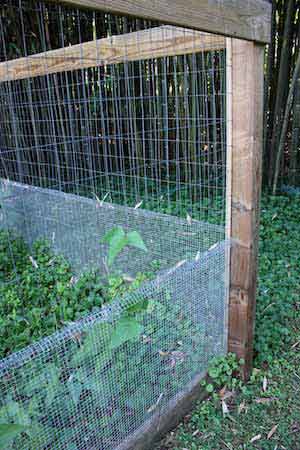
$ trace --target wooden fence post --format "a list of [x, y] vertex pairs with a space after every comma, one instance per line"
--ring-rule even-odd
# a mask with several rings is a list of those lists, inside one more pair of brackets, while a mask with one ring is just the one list
[[253, 341], [255, 314], [258, 243], [259, 211], [261, 184], [261, 177], [263, 126], [263, 80], [264, 46], [251, 42], [231, 38], [231, 54], [232, 66], [231, 70], [232, 82], [232, 93], [230, 105], [231, 111], [231, 170], [229, 207], [230, 215], [230, 225], [226, 235], [232, 239], [232, 245], [230, 258], [228, 350], [246, 361], [243, 372], [244, 379], [248, 378], [252, 367], [253, 351]]

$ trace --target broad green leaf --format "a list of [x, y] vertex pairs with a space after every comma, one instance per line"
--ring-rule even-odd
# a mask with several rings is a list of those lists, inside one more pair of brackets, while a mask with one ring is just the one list
[[81, 394], [84, 388], [83, 385], [75, 380], [75, 381], [72, 382], [68, 382], [68, 388], [73, 401], [75, 404], [76, 405], [78, 404], [80, 397]]
[[147, 310], [149, 302], [148, 299], [141, 299], [140, 301], [134, 304], [129, 306], [126, 308], [126, 312], [129, 314], [139, 313], [144, 311]]
[[108, 265], [111, 266], [116, 258], [123, 249], [127, 246], [131, 246], [142, 250], [146, 252], [148, 251], [140, 235], [137, 231], [133, 231], [126, 234], [122, 227], [115, 227], [107, 232], [101, 241], [101, 242], [109, 244], [108, 257]]
[[129, 317], [125, 317], [120, 319], [116, 325], [114, 332], [112, 334], [111, 341], [110, 345], [112, 349], [119, 347], [122, 344], [130, 340], [135, 340], [141, 333], [144, 327], [134, 318]]
[[73, 368], [82, 365], [90, 366], [90, 362], [94, 359], [96, 360], [96, 365], [101, 361], [105, 363], [109, 357], [108, 353], [103, 351], [104, 348], [106, 348], [110, 340], [110, 337], [112, 325], [108, 323], [102, 323], [98, 324], [95, 324], [91, 330], [87, 334], [80, 348], [76, 352], [72, 358], [71, 364]]
[[27, 427], [31, 425], [31, 419], [28, 414], [27, 410], [25, 410], [22, 406], [22, 405], [15, 401], [11, 400], [7, 397], [5, 400], [5, 405], [0, 411], [0, 424], [5, 424], [8, 420], [9, 419], [15, 422], [18, 422], [18, 424]]
[[114, 227], [105, 234], [105, 235], [101, 240], [102, 243], [106, 243], [110, 244], [111, 240], [113, 239], [115, 235], [117, 235], [121, 232], [122, 232], [124, 236], [125, 234], [122, 228], [120, 227]]
[[108, 265], [111, 266], [115, 259], [127, 244], [127, 239], [124, 231], [122, 228], [118, 228], [115, 232], [111, 238], [109, 242], [108, 259]]
[[25, 431], [27, 427], [24, 426], [19, 424], [0, 424], [0, 449], [7, 449], [8, 447], [13, 441], [20, 433]]
[[131, 246], [135, 247], [144, 251], [147, 252], [147, 248], [144, 243], [140, 234], [136, 231], [132, 231], [127, 234], [127, 244]]
[[32, 378], [25, 387], [24, 391], [29, 397], [36, 396], [42, 392], [46, 406], [50, 406], [58, 392], [60, 385], [59, 376], [60, 378], [60, 370], [54, 365], [56, 364], [48, 363], [43, 371], [41, 371], [39, 375]]
[[46, 396], [45, 402], [46, 406], [50, 406], [53, 401], [59, 390], [60, 384], [59, 378], [60, 374], [60, 370], [54, 365], [52, 365], [48, 367], [47, 385], [45, 386]]

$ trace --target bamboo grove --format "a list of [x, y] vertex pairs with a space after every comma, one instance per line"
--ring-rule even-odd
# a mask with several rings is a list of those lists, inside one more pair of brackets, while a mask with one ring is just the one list
[[[263, 178], [265, 187], [275, 192], [283, 185], [300, 186], [300, 5], [300, 0], [270, 0], [273, 6], [272, 21], [272, 41], [266, 50], [265, 73], [265, 109]], [[22, 21], [16, 11], [21, 3], [16, 0], [5, 0], [1, 6], [0, 17], [0, 29], [3, 35], [0, 40], [6, 44], [0, 50], [0, 60], [2, 61], [91, 40], [109, 35], [125, 33], [159, 25], [148, 21], [123, 17], [119, 18], [110, 15], [83, 11], [77, 12], [55, 5], [49, 5], [28, 0], [22, 3], [21, 11]], [[208, 92], [214, 88], [215, 83], [225, 83], [224, 79], [211, 80], [207, 85], [208, 95], [206, 104], [200, 105], [197, 99], [191, 100], [198, 81], [194, 78], [192, 86], [185, 87], [186, 80], [178, 79], [178, 87], [167, 85], [165, 93], [175, 89], [187, 93], [181, 105], [176, 106], [181, 109], [181, 118], [184, 122], [186, 103], [188, 98], [191, 114], [201, 118], [201, 108], [209, 108], [211, 115], [220, 116], [218, 108], [225, 106]], [[197, 133], [202, 142], [204, 135], [208, 145], [213, 145], [216, 158], [219, 151], [216, 144], [220, 132], [217, 120], [210, 124], [205, 124], [199, 129], [200, 119], [192, 123], [185, 123], [183, 130], [185, 141], [192, 141]], [[189, 55], [181, 60], [178, 57], [178, 64], [187, 64], [192, 68], [196, 61]], [[223, 56], [216, 52], [210, 66], [218, 65], [218, 59]], [[197, 60], [196, 69], [202, 66], [209, 62]], [[107, 95], [112, 87], [106, 82], [105, 87]], [[155, 70], [145, 63], [145, 71]], [[163, 72], [164, 68], [158, 65], [154, 68]], [[45, 23], [46, 29], [40, 29]]]
[[[167, 190], [167, 196], [179, 195], [176, 187], [180, 182], [190, 191], [185, 193], [195, 199], [216, 197], [224, 184], [225, 140], [223, 123], [225, 119], [225, 93], [226, 85], [224, 65], [225, 55], [222, 49], [214, 51], [174, 57], [154, 58], [129, 64], [108, 65], [80, 71], [50, 75], [54, 89], [51, 94], [47, 88], [47, 79], [42, 80], [38, 88], [30, 89], [33, 94], [27, 95], [26, 80], [19, 83], [17, 99], [25, 95], [21, 103], [26, 105], [22, 117], [18, 111], [15, 118], [16, 126], [24, 124], [24, 115], [28, 114], [26, 136], [21, 132], [17, 133], [20, 143], [3, 143], [3, 147], [39, 148], [38, 154], [43, 166], [69, 167], [68, 158], [70, 151], [65, 144], [56, 143], [58, 154], [55, 161], [49, 161], [49, 152], [40, 150], [51, 144], [51, 136], [57, 136], [65, 143], [73, 135], [80, 140], [85, 139], [88, 146], [91, 135], [97, 142], [97, 157], [92, 160], [98, 170], [105, 169], [105, 173], [116, 174], [120, 172], [119, 162], [123, 158], [127, 165], [124, 169], [128, 173], [126, 189], [121, 178], [105, 177], [103, 191], [97, 190], [100, 196], [109, 191], [117, 195], [128, 190], [136, 193], [140, 187], [131, 175], [135, 169], [142, 180], [145, 197], [159, 197]], [[93, 40], [156, 27], [157, 23], [99, 12], [72, 9], [56, 4], [23, 0], [20, 7], [17, 0], [8, 0], [3, 10], [0, 27], [4, 34], [0, 39], [3, 43], [2, 58], [7, 60]], [[76, 165], [82, 167], [83, 172], [75, 177], [83, 178], [90, 168], [87, 157]], [[34, 120], [33, 102], [46, 106], [39, 106], [38, 117], [44, 116], [50, 120], [41, 122]], [[59, 174], [60, 182], [65, 185], [76, 175], [65, 171]], [[205, 173], [197, 173], [199, 160], [205, 161]], [[217, 178], [218, 182], [212, 194], [208, 180]], [[75, 109], [69, 110], [70, 101], [77, 104]], [[197, 185], [191, 179], [207, 180]], [[35, 173], [30, 176], [39, 179], [41, 174]], [[51, 178], [51, 174], [42, 174], [44, 179]], [[66, 86], [72, 86], [71, 90], [77, 92], [67, 92]], [[110, 157], [107, 163], [104, 156], [110, 153]], [[7, 130], [6, 137], [15, 134]], [[159, 180], [159, 184], [151, 183], [151, 180]], [[28, 182], [25, 173], [22, 182]], [[77, 159], [81, 151], [75, 151]], [[106, 163], [111, 165], [105, 168]]]
[[283, 185], [300, 187], [300, 53], [299, 49], [300, 41], [300, 0], [272, 0], [273, 11], [272, 16], [272, 40], [266, 55], [265, 92], [264, 161], [264, 183], [275, 193]]

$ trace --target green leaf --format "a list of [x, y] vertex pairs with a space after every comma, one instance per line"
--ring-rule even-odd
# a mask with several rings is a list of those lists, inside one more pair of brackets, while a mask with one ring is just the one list
[[108, 260], [108, 265], [111, 266], [115, 259], [127, 244], [127, 239], [124, 230], [121, 228], [116, 228], [114, 232], [110, 237], [109, 241]]
[[137, 231], [132, 231], [127, 234], [127, 244], [131, 246], [135, 247], [144, 251], [147, 252], [147, 249], [140, 235]]
[[7, 449], [8, 447], [17, 436], [17, 435], [26, 430], [27, 427], [24, 426], [19, 424], [0, 424], [0, 449]]
[[119, 234], [121, 230], [125, 236], [125, 234], [122, 228], [120, 227], [114, 227], [105, 234], [105, 235], [101, 240], [102, 243], [106, 243], [110, 244], [111, 240], [115, 237], [114, 236]]
[[132, 305], [131, 305], [126, 308], [126, 312], [129, 314], [133, 314], [142, 312], [146, 310], [147, 310], [149, 302], [147, 299], [141, 299], [140, 301]]
[[215, 368], [213, 367], [209, 369], [208, 372], [209, 376], [214, 379], [218, 378], [218, 377], [220, 374], [218, 370]]
[[111, 331], [112, 325], [108, 323], [102, 323], [98, 324], [95, 324], [91, 330], [90, 330], [85, 338], [83, 343], [73, 356], [71, 362], [71, 367], [85, 366], [89, 366], [92, 358], [96, 358], [96, 363], [95, 368], [99, 368], [104, 366], [110, 358], [109, 352], [103, 352], [103, 348], [107, 347], [110, 341]]
[[206, 390], [208, 393], [212, 393], [214, 389], [213, 385], [211, 384], [207, 384], [206, 386]]
[[77, 405], [79, 401], [81, 393], [82, 393], [83, 389], [83, 385], [75, 380], [76, 381], [70, 382], [69, 382], [68, 386], [69, 392], [75, 405]]
[[46, 387], [45, 385], [46, 396], [45, 401], [46, 407], [50, 406], [58, 392], [60, 385], [59, 379], [60, 373], [59, 369], [54, 365], [50, 365], [47, 369], [48, 371], [48, 375], [47, 380], [48, 382]]
[[100, 242], [109, 244], [108, 257], [108, 265], [111, 266], [116, 258], [123, 249], [125, 247], [128, 245], [142, 250], [147, 252], [147, 249], [140, 235], [137, 231], [133, 231], [126, 234], [122, 227], [115, 227], [107, 232]]
[[141, 333], [144, 327], [134, 318], [129, 317], [125, 317], [120, 319], [117, 324], [113, 332], [111, 337], [111, 341], [110, 345], [113, 350], [118, 347], [122, 344], [130, 340], [135, 340]]

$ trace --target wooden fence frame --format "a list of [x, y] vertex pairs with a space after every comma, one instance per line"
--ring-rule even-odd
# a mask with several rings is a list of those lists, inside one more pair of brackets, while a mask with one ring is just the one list
[[[243, 375], [246, 380], [252, 368], [253, 337], [255, 309], [258, 243], [259, 211], [262, 155], [264, 46], [270, 39], [271, 5], [265, 0], [187, 0], [162, 0], [151, 2], [147, 0], [65, 0], [61, 2], [74, 7], [85, 7], [151, 19], [207, 32], [229, 36], [226, 40], [227, 58], [227, 145], [227, 221], [226, 233], [232, 244], [228, 258], [229, 268], [228, 273], [229, 309], [228, 326], [228, 350], [235, 353], [245, 360]], [[69, 70], [76, 68], [90, 67], [95, 65], [97, 49], [105, 49], [105, 55], [102, 59], [103, 64], [146, 58], [150, 57], [180, 54], [190, 52], [188, 41], [189, 34], [171, 27], [159, 27], [155, 32], [157, 37], [154, 48], [145, 46], [138, 49], [134, 44], [134, 34], [101, 40], [77, 46], [65, 48], [6, 63], [0, 65], [0, 81], [25, 78], [33, 66], [36, 76], [46, 73]], [[153, 448], [153, 441], [177, 423], [188, 410], [196, 399], [204, 395], [199, 383], [199, 377], [195, 377], [186, 391], [166, 407], [164, 417], [158, 414], [145, 428], [138, 430], [128, 445], [124, 444], [121, 449], [138, 449]], [[217, 37], [207, 38], [208, 45], [198, 51], [213, 49], [213, 45], [225, 46], [225, 41]], [[166, 45], [159, 44], [162, 31], [167, 32], [172, 28], [172, 33], [166, 41]], [[84, 58], [77, 53], [83, 49], [88, 56]], [[127, 39], [127, 54], [121, 45]], [[147, 32], [136, 32], [143, 36], [147, 37]], [[202, 40], [205, 35], [198, 33]]]
[[265, 44], [269, 42], [271, 33], [271, 4], [266, 0], [154, 0], [47, 0], [56, 3], [62, 3], [73, 7], [86, 8], [137, 17], [204, 31], [225, 36], [233, 37], [258, 42]]
[[237, 39], [231, 39], [231, 58], [232, 63], [229, 75], [232, 81], [232, 94], [228, 97], [230, 102], [228, 106], [231, 123], [227, 124], [230, 130], [227, 154], [230, 160], [230, 186], [227, 192], [231, 191], [227, 199], [228, 218], [227, 225], [227, 237], [232, 240], [230, 253], [229, 298], [228, 350], [244, 360], [243, 374], [244, 380], [248, 379], [252, 368], [253, 352], [253, 339], [255, 320], [255, 313], [257, 278], [258, 246], [260, 211], [260, 199], [262, 171], [263, 129], [264, 56], [264, 46], [255, 43]]
[[229, 284], [228, 350], [235, 353], [245, 360], [243, 375], [246, 380], [252, 368], [253, 339], [256, 293], [259, 215], [262, 158], [264, 45], [269, 43], [271, 35], [271, 4], [266, 0], [191, 0], [161, 0], [153, 2], [145, 0], [58, 0], [68, 6], [89, 8], [145, 18], [231, 37], [226, 44], [230, 62], [227, 66], [227, 87], [231, 92], [227, 100], [227, 142], [229, 167], [227, 189], [227, 237], [233, 241], [229, 257], [230, 265], [228, 274]]
[[168, 56], [190, 54], [198, 52], [214, 51], [224, 49], [226, 45], [224, 37], [193, 30], [167, 25], [144, 30], [113, 36], [45, 52], [0, 63], [0, 82], [30, 78], [50, 74], [125, 62]]

